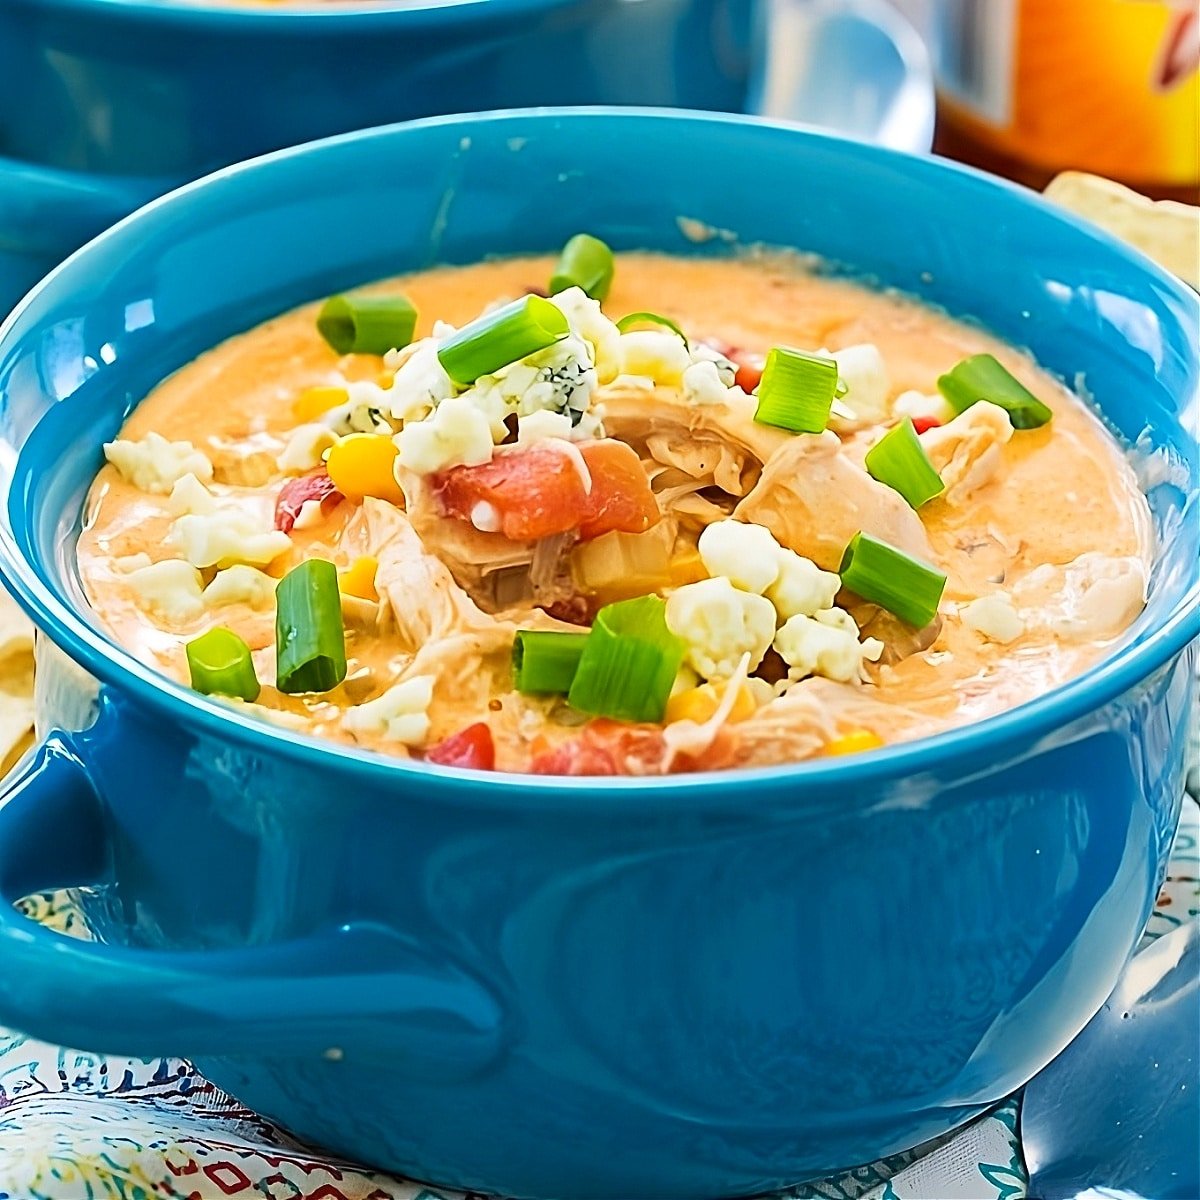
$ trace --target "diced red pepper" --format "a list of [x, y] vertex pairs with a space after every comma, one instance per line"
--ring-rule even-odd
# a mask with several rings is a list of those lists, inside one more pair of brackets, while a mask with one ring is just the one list
[[275, 510], [275, 528], [290, 534], [306, 502], [316, 501], [321, 504], [322, 512], [327, 513], [341, 501], [342, 497], [325, 469], [321, 468], [313, 473], [289, 480], [282, 488], [277, 498]]
[[489, 516], [507, 539], [526, 542], [575, 530], [583, 540], [611, 531], [642, 532], [660, 517], [657, 503], [636, 453], [625, 444], [609, 439], [577, 444], [592, 484], [588, 490], [576, 459], [569, 449], [547, 442], [527, 450], [498, 454], [489, 463], [451, 468], [436, 480], [435, 487], [444, 514], [471, 523], [478, 504], [490, 506]]
[[942, 426], [943, 422], [937, 417], [930, 415], [924, 415], [911, 417], [914, 429], [918, 435], [922, 434], [933, 428]]
[[491, 727], [483, 721], [471, 725], [445, 739], [427, 751], [425, 757], [427, 761], [454, 767], [495, 770], [495, 747]]

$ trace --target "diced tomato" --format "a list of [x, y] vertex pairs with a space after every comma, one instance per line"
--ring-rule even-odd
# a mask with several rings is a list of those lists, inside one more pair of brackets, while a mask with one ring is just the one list
[[922, 434], [933, 428], [940, 427], [943, 423], [939, 418], [929, 415], [924, 416], [916, 416], [912, 417], [912, 423], [917, 435]]
[[609, 531], [642, 532], [661, 515], [637, 454], [626, 444], [607, 439], [577, 444], [592, 484], [588, 490], [573, 451], [548, 442], [527, 450], [498, 454], [485, 465], [453, 467], [438, 478], [435, 485], [444, 514], [479, 525], [477, 505], [489, 505], [492, 511], [485, 515], [499, 525], [499, 532], [513, 541], [534, 540], [574, 530], [585, 540]]
[[576, 736], [553, 749], [536, 754], [530, 763], [529, 771], [534, 774], [583, 776], [640, 775], [657, 775], [718, 769], [732, 765], [736, 760], [736, 733], [723, 728], [698, 758], [680, 754], [670, 755], [661, 727], [646, 725], [634, 725], [601, 718], [589, 722]]
[[642, 464], [635, 451], [625, 443], [610, 438], [581, 444], [580, 449], [591, 476], [591, 490], [586, 496], [584, 518], [577, 528], [582, 541], [610, 532], [642, 533], [659, 519], [660, 511]]
[[427, 751], [425, 757], [427, 761], [449, 766], [487, 770], [495, 769], [495, 747], [491, 730], [488, 724], [480, 722], [471, 725], [445, 739]]
[[275, 510], [275, 527], [286, 533], [290, 533], [306, 502], [319, 501], [323, 512], [329, 512], [343, 498], [325, 470], [322, 468], [313, 473], [290, 480], [283, 486], [277, 498]]

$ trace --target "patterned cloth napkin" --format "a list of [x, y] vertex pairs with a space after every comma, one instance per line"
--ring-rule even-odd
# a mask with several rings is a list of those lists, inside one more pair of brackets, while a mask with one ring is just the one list
[[[206, 1081], [185, 1060], [113, 1058], [63, 1049], [0, 1030], [0, 1200], [485, 1200], [356, 1167], [307, 1148]], [[829, 1179], [785, 1191], [776, 1200], [1015, 1200], [1026, 1195], [1026, 1177], [1017, 1130], [1019, 1097], [1012, 1098], [964, 1129], [919, 1149]], [[1187, 799], [1167, 877], [1145, 938], [1152, 939], [1200, 913], [1200, 807]], [[69, 933], [89, 935], [65, 894], [27, 901], [31, 914]]]

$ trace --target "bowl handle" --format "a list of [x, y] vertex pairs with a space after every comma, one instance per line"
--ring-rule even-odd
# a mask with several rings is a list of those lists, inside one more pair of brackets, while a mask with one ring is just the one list
[[171, 186], [167, 181], [134, 177], [108, 176], [52, 168], [0, 155], [0, 318], [32, 284], [87, 241]]
[[343, 926], [292, 941], [224, 950], [174, 952], [87, 942], [41, 927], [12, 906], [19, 898], [47, 888], [99, 884], [109, 878], [111, 857], [105, 810], [67, 734], [53, 734], [25, 759], [0, 796], [0, 1022], [57, 1044], [135, 1056], [323, 1055], [336, 1061], [358, 1053], [393, 1056], [397, 1070], [412, 1077], [442, 1080], [471, 1077], [496, 1059], [508, 1045], [503, 1010], [491, 991], [448, 961], [433, 958], [388, 929], [372, 925]]

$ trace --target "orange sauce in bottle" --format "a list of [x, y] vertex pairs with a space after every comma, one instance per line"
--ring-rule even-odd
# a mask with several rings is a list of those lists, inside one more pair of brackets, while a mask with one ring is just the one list
[[1196, 203], [1200, 196], [1200, 11], [1197, 0], [925, 0], [920, 4], [901, 1], [901, 7], [921, 8], [938, 74], [939, 108], [936, 150], [1041, 187], [1059, 171], [1071, 169], [1107, 176], [1148, 194]]

